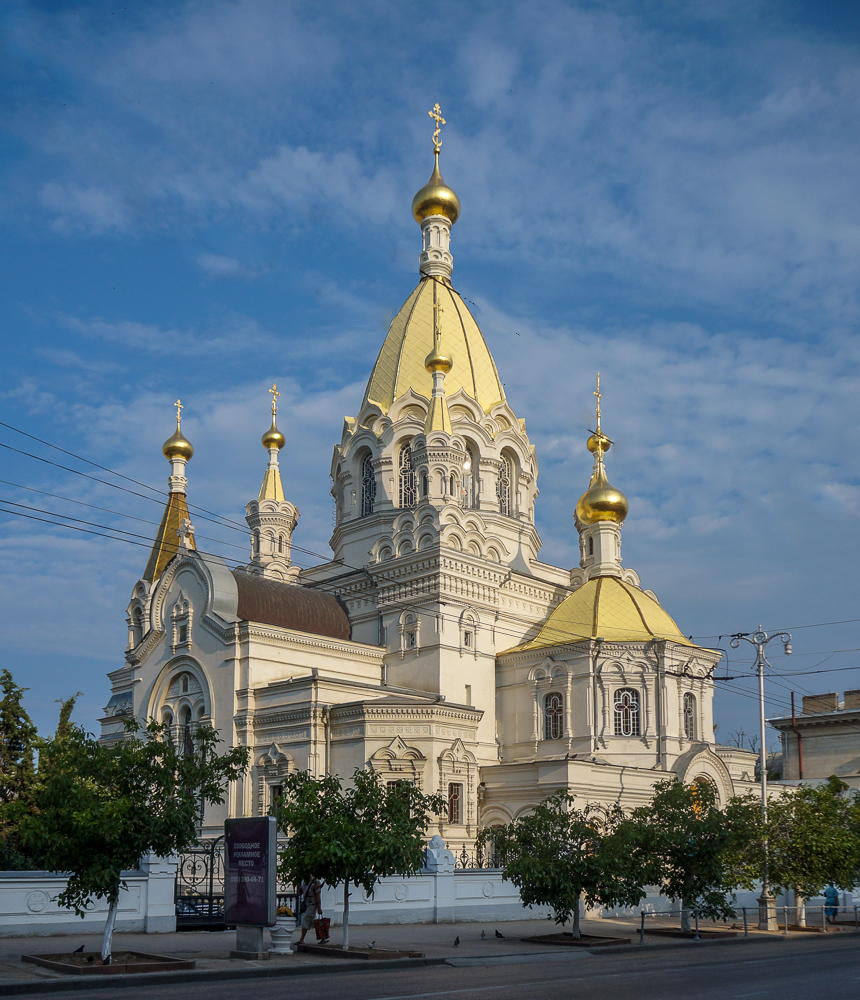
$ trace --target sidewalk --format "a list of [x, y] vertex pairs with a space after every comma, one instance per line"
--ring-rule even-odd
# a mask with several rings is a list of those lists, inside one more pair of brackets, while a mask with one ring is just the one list
[[[21, 955], [73, 951], [83, 945], [86, 952], [100, 951], [101, 935], [87, 934], [52, 937], [0, 938], [0, 996], [51, 991], [73, 983], [79, 989], [83, 981], [92, 989], [161, 982], [200, 981], [204, 979], [366, 971], [383, 966], [382, 962], [300, 954], [273, 957], [263, 961], [244, 961], [228, 957], [235, 944], [235, 931], [213, 932], [202, 931], [155, 935], [118, 933], [114, 937], [114, 951], [137, 951], [193, 959], [198, 963], [194, 971], [114, 977], [69, 977], [21, 962]], [[363, 948], [373, 942], [376, 949], [421, 952], [425, 960], [397, 960], [396, 965], [452, 962], [468, 964], [511, 962], [593, 960], [600, 950], [581, 947], [548, 946], [522, 940], [527, 937], [557, 932], [560, 928], [548, 919], [493, 923], [366, 925], [350, 929], [351, 945]], [[583, 933], [617, 937], [624, 951], [638, 949], [638, 920], [622, 919], [582, 920]], [[649, 952], [690, 946], [693, 942], [651, 934], [649, 930], [677, 926], [677, 922], [650, 918], [646, 926], [645, 946]], [[332, 927], [331, 950], [337, 951], [342, 940], [342, 927]], [[750, 931], [750, 939], [786, 938], [784, 936]], [[810, 938], [809, 934], [788, 934], [788, 938]], [[833, 933], [841, 938], [850, 931]], [[742, 932], [733, 941], [743, 940]], [[497, 929], [504, 937], [495, 937]]]

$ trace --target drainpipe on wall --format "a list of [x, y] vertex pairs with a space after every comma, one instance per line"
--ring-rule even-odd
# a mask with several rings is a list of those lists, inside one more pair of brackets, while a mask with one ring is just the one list
[[322, 708], [322, 715], [325, 732], [325, 754], [324, 771], [326, 777], [330, 774], [331, 766], [331, 738], [330, 709], [329, 705]]
[[[792, 720], [792, 730], [797, 739], [799, 780], [803, 778], [802, 745], [802, 738], [796, 726], [795, 707], [795, 692], [791, 691], [791, 698]], [[784, 771], [787, 761], [784, 761], [783, 765]]]

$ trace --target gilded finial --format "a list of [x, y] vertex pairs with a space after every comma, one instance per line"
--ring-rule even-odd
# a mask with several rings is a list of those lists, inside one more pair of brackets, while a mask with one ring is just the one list
[[269, 391], [272, 396], [271, 410], [272, 414], [272, 421], [271, 426], [263, 435], [261, 439], [263, 446], [268, 450], [273, 448], [280, 450], [285, 444], [285, 437], [277, 427], [276, 423], [277, 405], [277, 400], [280, 394], [275, 383]]
[[443, 353], [441, 342], [442, 337], [441, 322], [441, 315], [444, 311], [442, 305], [438, 302], [435, 282], [434, 284], [433, 308], [434, 322], [434, 348], [425, 360], [425, 368], [431, 373], [439, 371], [446, 375], [453, 366], [452, 359]]
[[602, 431], [601, 426], [601, 408], [600, 403], [602, 396], [600, 389], [600, 374], [598, 371], [596, 390], [592, 393], [596, 398], [596, 427], [595, 431], [589, 438], [587, 442], [587, 447], [590, 452], [597, 453], [598, 460], [602, 460], [602, 455], [609, 450], [612, 442]]
[[173, 405], [176, 407], [176, 430], [172, 436], [165, 441], [162, 450], [164, 455], [170, 460], [177, 458], [181, 458], [187, 461], [193, 456], [194, 450], [192, 445], [184, 436], [181, 431], [181, 411], [184, 407], [179, 398]]
[[596, 390], [592, 393], [596, 398], [596, 432], [598, 436], [601, 434], [601, 429], [600, 424], [601, 416], [600, 401], [601, 397], [600, 388], [600, 373], [597, 371]]
[[442, 142], [440, 134], [441, 129], [441, 125], [447, 124], [441, 113], [441, 109], [438, 101], [434, 106], [433, 110], [429, 111], [428, 115], [435, 120], [436, 124], [435, 130], [433, 134], [434, 153], [439, 154]]
[[592, 393], [596, 398], [596, 429], [587, 440], [587, 448], [596, 457], [588, 490], [579, 499], [576, 509], [576, 515], [582, 525], [589, 525], [599, 521], [623, 522], [628, 512], [628, 501], [622, 492], [609, 484], [606, 475], [603, 457], [613, 443], [601, 430], [601, 406], [600, 377], [598, 372], [596, 390]]

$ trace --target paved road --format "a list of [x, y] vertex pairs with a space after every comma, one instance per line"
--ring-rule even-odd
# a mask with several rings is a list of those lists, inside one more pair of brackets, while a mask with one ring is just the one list
[[79, 991], [50, 994], [80, 1000], [104, 1000], [108, 993], [131, 1000], [174, 1000], [179, 991], [184, 1000], [232, 1000], [253, 994], [254, 1000], [278, 1000], [297, 996], [317, 1000], [541, 1000], [703, 1000], [856, 1000], [860, 995], [860, 946], [851, 940], [829, 943], [815, 942], [769, 942], [673, 951], [660, 954], [585, 955], [550, 952], [544, 957], [452, 960], [455, 964], [428, 968], [252, 980], [143, 987], [119, 991]]

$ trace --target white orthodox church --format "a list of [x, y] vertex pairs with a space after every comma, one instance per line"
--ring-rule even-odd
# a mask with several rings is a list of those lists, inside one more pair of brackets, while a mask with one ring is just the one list
[[575, 508], [581, 559], [573, 570], [543, 562], [535, 522], [538, 463], [523, 420], [511, 408], [485, 338], [452, 282], [451, 230], [460, 213], [460, 201], [440, 176], [437, 126], [434, 173], [411, 204], [423, 237], [418, 284], [389, 326], [355, 417], [347, 417], [331, 463], [336, 516], [331, 561], [302, 571], [291, 564], [291, 542], [300, 514], [285, 492], [277, 457], [286, 440], [273, 419], [261, 442], [269, 454], [259, 494], [246, 505], [251, 561], [232, 571], [222, 558], [197, 551], [186, 501], [186, 466], [194, 451], [178, 427], [162, 449], [171, 465], [168, 502], [149, 561], [127, 607], [128, 639], [124, 665], [109, 675], [113, 691], [102, 723], [105, 740], [122, 734], [124, 718], [167, 720], [181, 739], [202, 721], [216, 726], [225, 742], [251, 748], [252, 770], [230, 789], [228, 802], [205, 813], [203, 834], [221, 832], [224, 817], [266, 814], [286, 775], [296, 768], [348, 777], [356, 767], [371, 767], [387, 781], [409, 780], [444, 795], [449, 805], [435, 829], [455, 849], [472, 844], [480, 827], [509, 821], [558, 789], [568, 789], [582, 801], [612, 801], [629, 808], [647, 801], [655, 781], [667, 776], [712, 782], [721, 801], [752, 786], [754, 755], [713, 743], [711, 675], [722, 654], [691, 643], [620, 555], [627, 499], [608, 483], [604, 461], [611, 441], [601, 432], [599, 382], [596, 431], [587, 441], [595, 460], [590, 482]]

